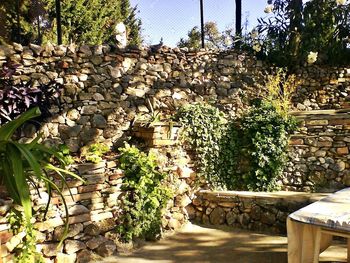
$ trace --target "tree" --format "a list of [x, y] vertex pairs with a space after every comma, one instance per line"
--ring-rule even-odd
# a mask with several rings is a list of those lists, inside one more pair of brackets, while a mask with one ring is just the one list
[[[129, 42], [132, 44], [140, 44], [141, 40], [140, 34], [141, 28], [141, 23], [140, 19], [136, 18], [137, 8], [130, 6], [130, 0], [61, 0], [62, 36], [64, 45], [72, 42], [90, 44], [115, 43], [115, 34], [114, 29], [116, 24], [120, 22], [125, 22], [129, 32]], [[55, 0], [15, 0], [19, 5], [18, 9], [13, 3], [14, 0], [2, 0], [0, 4], [0, 12], [6, 13], [5, 26], [0, 27], [0, 36], [4, 42], [11, 42], [15, 41], [23, 44], [27, 44], [31, 42], [44, 43], [49, 41], [55, 43], [57, 38], [56, 33], [56, 17]], [[18, 28], [17, 18], [20, 17], [20, 25]]]
[[[305, 62], [309, 52], [318, 53], [318, 61], [325, 63], [335, 64], [346, 63], [350, 62], [350, 51], [346, 46], [350, 32], [350, 20], [348, 19], [350, 11], [350, 4], [341, 5], [339, 1], [331, 0], [315, 0], [309, 1], [304, 4], [302, 0], [276, 0], [273, 2], [272, 15], [258, 19], [259, 23], [257, 28], [260, 36], [259, 39], [263, 44], [261, 54], [263, 54], [271, 61], [283, 66], [296, 65]], [[268, 1], [272, 4], [272, 0]]]
[[[231, 47], [234, 41], [235, 37], [232, 29], [228, 29], [223, 32], [219, 31], [215, 22], [210, 21], [205, 23], [204, 27], [205, 47], [213, 49], [218, 49]], [[187, 34], [188, 38], [187, 39], [181, 38], [177, 45], [179, 47], [197, 48], [195, 49], [201, 48], [201, 33], [198, 27], [194, 26]]]
[[43, 12], [43, 6], [41, 1], [37, 0], [2, 0], [0, 3], [0, 42], [18, 42], [23, 44], [27, 44], [30, 42], [37, 42], [40, 34], [35, 26], [36, 21], [38, 16]]
[[[114, 35], [114, 23], [121, 20], [120, 5], [119, 0], [89, 0], [91, 1], [83, 0], [67, 0], [61, 2], [62, 37], [63, 44], [67, 44], [73, 42], [77, 43], [96, 44], [101, 44], [105, 42]], [[48, 9], [48, 19], [51, 25], [51, 28], [55, 28], [56, 24], [55, 7], [55, 0], [48, 0], [47, 11]], [[46, 36], [46, 40], [53, 42], [55, 42], [56, 36], [55, 30], [52, 30], [52, 32]]]

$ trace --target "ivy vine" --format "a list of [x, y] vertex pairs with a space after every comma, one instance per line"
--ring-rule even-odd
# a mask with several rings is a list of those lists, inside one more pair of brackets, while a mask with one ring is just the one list
[[277, 180], [283, 169], [287, 158], [286, 149], [288, 145], [289, 134], [293, 132], [297, 126], [295, 120], [288, 115], [284, 114], [268, 101], [259, 101], [239, 120], [234, 120], [226, 118], [224, 113], [212, 105], [206, 104], [196, 104], [188, 105], [178, 111], [177, 116], [178, 120], [184, 127], [183, 138], [194, 152], [196, 156], [195, 162], [199, 175], [203, 176], [209, 184], [218, 189], [264, 191], [271, 191], [277, 189]]
[[198, 103], [185, 106], [179, 110], [176, 117], [179, 123], [181, 123], [185, 128], [182, 135], [183, 139], [195, 153], [196, 157], [195, 161], [197, 169], [197, 173], [205, 178], [208, 182], [216, 187], [220, 187], [224, 185], [224, 181], [218, 174], [219, 162], [223, 156], [220, 155], [222, 143], [222, 139], [224, 138], [227, 125], [227, 121], [223, 112], [211, 105]]
[[270, 103], [265, 101], [261, 101], [251, 108], [249, 112], [243, 117], [241, 124], [241, 128], [243, 136], [243, 148], [247, 151], [241, 155], [249, 159], [249, 169], [243, 176], [243, 180], [248, 190], [257, 191], [270, 191], [278, 189], [277, 180], [282, 172], [287, 160], [287, 150], [289, 135], [296, 130], [297, 126], [296, 120], [289, 116], [284, 116]]

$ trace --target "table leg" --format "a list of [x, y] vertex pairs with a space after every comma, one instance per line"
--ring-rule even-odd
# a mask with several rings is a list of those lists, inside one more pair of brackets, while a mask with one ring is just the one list
[[350, 263], [350, 238], [348, 238], [347, 241], [347, 263]]
[[318, 227], [315, 231], [314, 248], [313, 263], [318, 263], [319, 261], [320, 248], [321, 242], [321, 228]]
[[[287, 220], [288, 244], [288, 263], [307, 263], [314, 262], [315, 255], [315, 246], [319, 246], [317, 248], [318, 253], [320, 253], [327, 248], [330, 244], [332, 239], [332, 235], [322, 234], [320, 228], [320, 227], [310, 224], [306, 224], [292, 220], [289, 217]], [[319, 234], [319, 237], [316, 236]]]

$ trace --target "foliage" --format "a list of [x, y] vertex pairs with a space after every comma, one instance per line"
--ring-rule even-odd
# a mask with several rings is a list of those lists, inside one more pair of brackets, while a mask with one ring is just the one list
[[207, 181], [215, 186], [222, 186], [224, 182], [218, 175], [218, 167], [220, 154], [221, 146], [221, 140], [223, 139], [227, 122], [223, 113], [215, 107], [208, 104], [197, 104], [188, 105], [180, 109], [177, 114], [177, 118], [181, 124], [185, 127], [182, 137], [196, 153], [196, 165], [198, 170], [197, 172], [204, 177]]
[[[61, 8], [63, 39], [63, 43], [67, 44], [73, 42], [91, 44], [115, 43], [115, 25], [119, 22], [124, 22], [129, 33], [128, 39], [128, 43], [134, 45], [139, 45], [141, 41], [140, 37], [141, 21], [137, 18], [135, 18], [136, 8], [130, 8], [129, 0], [94, 0], [90, 1], [84, 0], [67, 0], [61, 2]], [[49, 10], [48, 15], [52, 28], [56, 27], [54, 0], [48, 0], [47, 10]], [[48, 35], [47, 40], [52, 41], [56, 40], [55, 31], [52, 31], [51, 35]]]
[[[49, 194], [50, 195], [52, 189], [57, 191], [62, 199], [66, 214], [65, 236], [68, 230], [68, 209], [61, 189], [66, 185], [65, 175], [69, 175], [80, 180], [83, 180], [76, 175], [64, 169], [66, 165], [59, 155], [52, 149], [46, 147], [39, 143], [40, 136], [37, 136], [34, 140], [29, 143], [21, 143], [11, 139], [14, 132], [25, 122], [40, 115], [40, 111], [37, 107], [27, 111], [15, 119], [0, 127], [0, 169], [1, 179], [14, 203], [23, 206], [26, 224], [30, 227], [30, 221], [32, 217], [32, 208], [30, 196], [30, 184], [38, 191], [37, 183], [44, 183]], [[57, 163], [57, 166], [52, 165], [53, 161]], [[55, 180], [51, 179], [54, 175]], [[59, 183], [62, 187], [58, 187]], [[46, 208], [48, 208], [49, 202]], [[61, 241], [63, 241], [64, 236]]]
[[22, 113], [31, 108], [37, 106], [43, 114], [42, 117], [47, 117], [51, 115], [49, 109], [52, 104], [59, 104], [60, 89], [61, 85], [53, 81], [52, 81], [47, 84], [42, 84], [35, 88], [30, 81], [26, 83], [22, 82], [15, 85], [9, 80], [16, 71], [17, 65], [11, 64], [4, 65], [0, 74], [0, 125], [12, 120]]
[[277, 189], [276, 180], [283, 170], [287, 155], [286, 150], [288, 143], [288, 135], [296, 129], [296, 123], [294, 119], [288, 116], [281, 115], [271, 103], [262, 101], [251, 108], [249, 112], [242, 118], [241, 124], [242, 134], [244, 139], [242, 147], [246, 153], [242, 152], [241, 156], [248, 157], [249, 161], [249, 170], [242, 178], [248, 190], [259, 191], [269, 191]]
[[[183, 138], [189, 145], [196, 155], [196, 162], [197, 172], [205, 178], [209, 184], [215, 187], [233, 190], [247, 190], [270, 191], [276, 189], [276, 180], [283, 169], [286, 158], [286, 148], [288, 144], [288, 135], [296, 129], [296, 121], [286, 113], [289, 105], [287, 101], [291, 94], [282, 95], [276, 90], [275, 81], [270, 86], [271, 94], [267, 97], [272, 101], [276, 97], [273, 104], [268, 100], [257, 103], [241, 120], [227, 120], [224, 114], [216, 108], [207, 104], [193, 104], [180, 109], [177, 115], [180, 123], [184, 126]], [[283, 87], [288, 88], [288, 82], [284, 82]], [[280, 72], [279, 77], [285, 76]], [[276, 80], [271, 77], [271, 81]]]
[[10, 212], [8, 221], [11, 227], [11, 229], [14, 235], [20, 235], [20, 233], [25, 233], [24, 237], [23, 237], [21, 242], [16, 249], [16, 251], [18, 254], [15, 259], [15, 262], [22, 263], [33, 263], [31, 262], [39, 263], [43, 263], [45, 262], [42, 254], [36, 251], [36, 230], [34, 230], [32, 224], [27, 224], [25, 219], [20, 211], [14, 209]]
[[287, 117], [288, 113], [290, 109], [292, 97], [296, 89], [300, 82], [297, 80], [295, 75], [287, 75], [286, 71], [282, 69], [278, 69], [275, 75], [268, 75], [268, 80], [266, 84], [267, 94], [265, 101], [269, 102], [276, 110], [282, 117]]
[[350, 8], [350, 4], [338, 5], [335, 0], [315, 0], [304, 3], [300, 0], [275, 0], [273, 4], [273, 13], [264, 18], [260, 18], [258, 27], [260, 43], [263, 43], [260, 55], [264, 55], [269, 60], [280, 65], [289, 66], [295, 66], [296, 64], [306, 62], [307, 54], [312, 51], [320, 54], [319, 59], [321, 63], [337, 64], [348, 63], [350, 58], [349, 40], [350, 26], [349, 16]]
[[[34, 42], [40, 43], [41, 35], [40, 28], [36, 25], [41, 24], [40, 18], [45, 11], [44, 9], [43, 2], [39, 0], [2, 0], [0, 3], [0, 44], [6, 40], [21, 43], [27, 45]], [[18, 16], [16, 15], [21, 14]]]
[[[205, 47], [207, 48], [216, 49], [232, 47], [233, 43], [239, 40], [234, 35], [232, 29], [226, 29], [223, 33], [218, 30], [216, 22], [209, 21], [204, 24], [204, 29]], [[183, 47], [194, 48], [198, 49], [201, 48], [201, 33], [199, 28], [195, 25], [188, 33], [188, 39], [181, 38], [177, 45], [179, 47]]]
[[126, 193], [121, 199], [123, 211], [119, 219], [119, 223], [117, 230], [125, 241], [129, 241], [136, 237], [143, 237], [147, 239], [154, 239], [160, 234], [161, 228], [161, 223], [162, 211], [166, 206], [167, 201], [172, 197], [171, 191], [164, 184], [167, 174], [160, 172], [157, 166], [156, 156], [150, 153], [148, 155], [142, 152], [133, 146], [126, 145], [125, 147], [120, 149], [121, 153], [120, 161], [120, 168], [124, 171], [124, 175], [122, 189]]
[[67, 166], [74, 163], [74, 159], [73, 158], [70, 154], [70, 152], [69, 147], [65, 144], [61, 144], [57, 146], [55, 150], [56, 150], [57, 153]]
[[85, 146], [81, 148], [81, 152], [80, 156], [84, 158], [85, 158], [86, 161], [89, 161], [94, 163], [98, 163], [102, 161], [102, 159], [101, 157], [111, 149], [106, 145], [102, 143], [95, 143], [88, 146]]
[[142, 28], [141, 30], [142, 23], [140, 19], [136, 17], [137, 12], [138, 14], [137, 6], [133, 7], [130, 6], [130, 1], [128, 0], [121, 0], [121, 13], [123, 20], [124, 24], [126, 25], [128, 33], [127, 34], [128, 40], [128, 44], [131, 46], [138, 46], [142, 43], [141, 32]]
[[[115, 36], [114, 27], [119, 22], [124, 22], [129, 32], [128, 38], [131, 45], [139, 45], [141, 42], [141, 22], [139, 18], [136, 18], [137, 7], [130, 7], [130, 0], [66, 0], [61, 2], [61, 13], [63, 40], [64, 45], [72, 42], [81, 43], [92, 44], [115, 43]], [[19, 4], [19, 9], [13, 0], [5, 0], [0, 3], [0, 14], [6, 14], [5, 23], [0, 29], [0, 35], [3, 42], [11, 42], [13, 41], [27, 45], [29, 43], [37, 43], [56, 42], [56, 27], [57, 23], [56, 18], [55, 0], [16, 0]], [[20, 20], [20, 28], [18, 28], [17, 19], [18, 13]]]

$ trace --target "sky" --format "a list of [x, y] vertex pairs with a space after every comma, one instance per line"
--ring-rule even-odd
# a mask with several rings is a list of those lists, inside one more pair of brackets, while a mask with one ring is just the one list
[[[165, 45], [174, 47], [181, 37], [186, 37], [189, 30], [195, 26], [200, 26], [199, 0], [130, 0], [133, 6], [137, 5], [139, 11], [138, 15], [141, 19], [143, 24], [142, 26], [143, 30], [142, 34], [145, 40], [145, 44], [155, 44], [159, 43], [162, 36]], [[229, 27], [234, 27], [235, 13], [235, 0], [204, 0], [204, 21], [216, 21], [220, 32]], [[267, 4], [267, 0], [243, 0], [242, 22], [243, 24], [248, 18], [248, 30], [251, 30], [257, 23], [257, 18], [266, 16], [263, 11]]]

